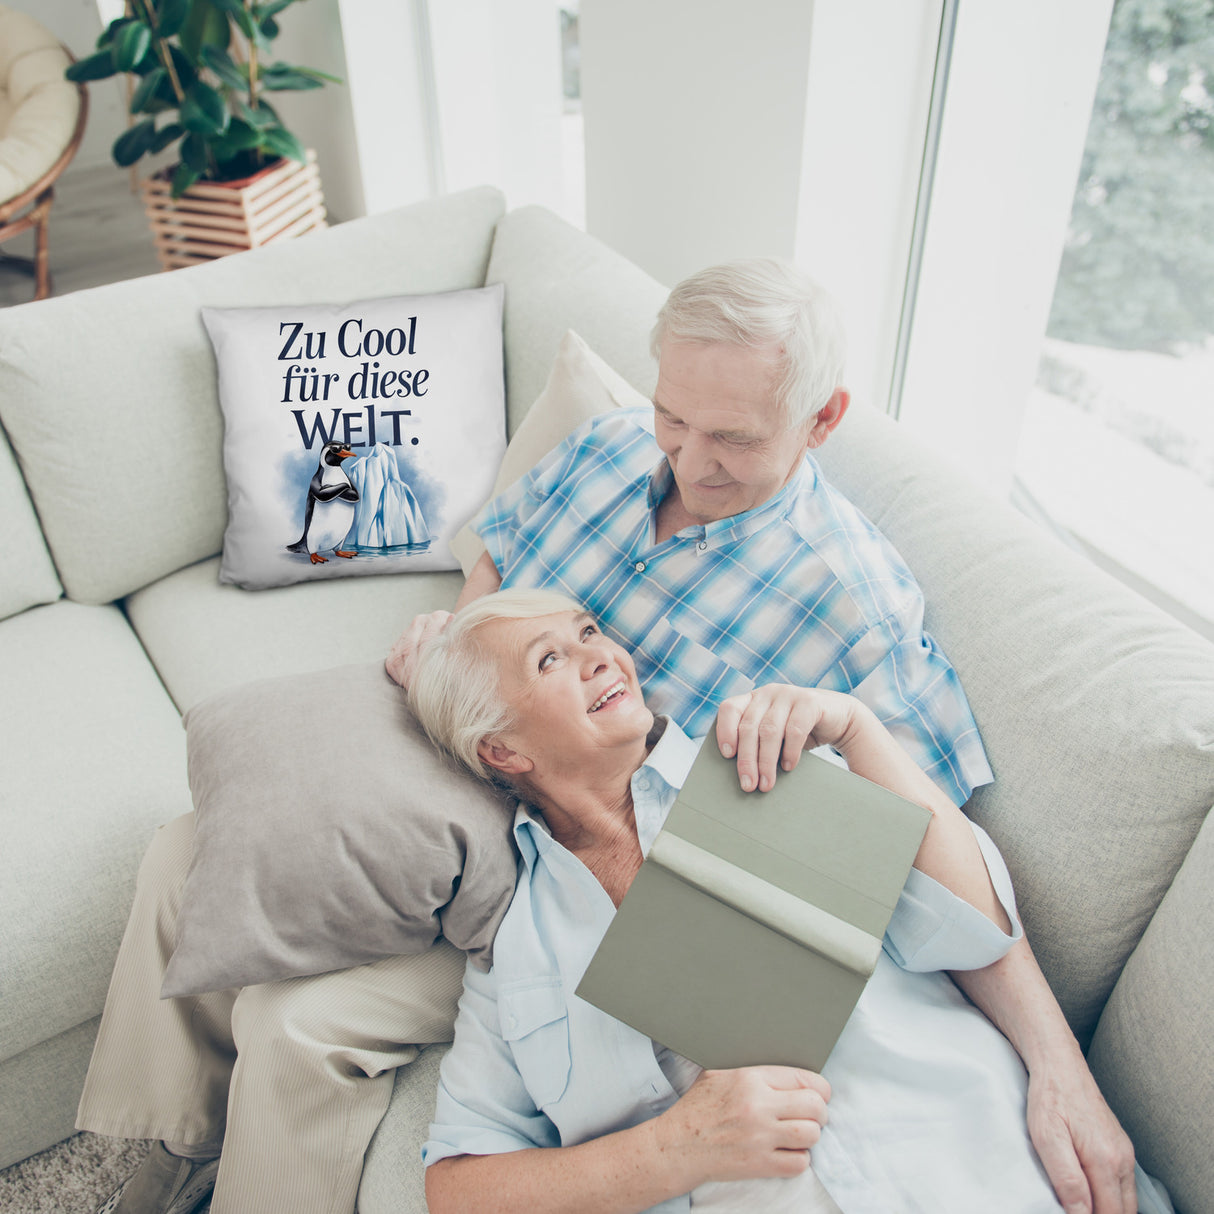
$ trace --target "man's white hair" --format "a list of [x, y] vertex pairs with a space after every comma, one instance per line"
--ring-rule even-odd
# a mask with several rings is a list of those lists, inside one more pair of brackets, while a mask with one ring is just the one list
[[478, 755], [478, 744], [509, 729], [514, 721], [513, 711], [501, 696], [498, 669], [476, 637], [479, 630], [495, 620], [535, 618], [565, 612], [583, 612], [582, 606], [560, 593], [541, 589], [512, 589], [495, 592], [473, 601], [456, 614], [441, 633], [420, 648], [408, 690], [409, 705], [432, 742], [477, 775], [491, 781], [499, 777]]
[[659, 313], [651, 335], [651, 353], [659, 359], [664, 341], [738, 345], [759, 349], [774, 347], [778, 352], [775, 364], [778, 379], [776, 400], [789, 426], [797, 427], [813, 418], [842, 384], [846, 350], [844, 329], [832, 299], [815, 281], [790, 264], [773, 259], [748, 259], [712, 266], [676, 284]]

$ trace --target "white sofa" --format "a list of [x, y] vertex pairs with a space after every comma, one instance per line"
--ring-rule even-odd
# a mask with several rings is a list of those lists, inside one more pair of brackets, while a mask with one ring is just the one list
[[[250, 593], [217, 582], [226, 506], [214, 364], [198, 307], [334, 301], [504, 283], [506, 376], [510, 430], [540, 391], [562, 333], [572, 327], [642, 392], [654, 384], [646, 334], [666, 290], [627, 261], [537, 207], [504, 214], [500, 194], [481, 188], [215, 263], [0, 312], [0, 822], [7, 864], [0, 899], [0, 1167], [68, 1136], [139, 860], [155, 825], [190, 809], [179, 713], [208, 695], [252, 678], [381, 658], [408, 617], [453, 602], [461, 580], [457, 572], [349, 579]], [[968, 692], [998, 779], [976, 795], [969, 809], [1002, 846], [1015, 879], [1029, 936], [1106, 1094], [1134, 1139], [1143, 1164], [1166, 1183], [1184, 1214], [1214, 1210], [1214, 900], [1214, 648], [1080, 561], [874, 412], [858, 405], [821, 452], [825, 472], [893, 539], [924, 586], [930, 628], [954, 661]], [[442, 1046], [399, 1073], [395, 1097], [369, 1154], [359, 1204], [364, 1212], [424, 1210], [418, 1156]]]

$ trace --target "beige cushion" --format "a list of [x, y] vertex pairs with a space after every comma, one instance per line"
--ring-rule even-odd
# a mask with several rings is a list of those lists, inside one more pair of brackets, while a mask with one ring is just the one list
[[1214, 1209], [1214, 1039], [1211, 1035], [1211, 1009], [1214, 1003], [1214, 818], [1208, 815], [1200, 834], [1113, 991], [1097, 1029], [1088, 1059], [1111, 1105], [1133, 1139], [1143, 1167], [1165, 1179], [1178, 1209], [1189, 1211]]
[[177, 922], [177, 942], [164, 979], [164, 996], [193, 994], [336, 970], [427, 949], [440, 934], [487, 965], [496, 929], [513, 895], [517, 859], [510, 839], [515, 804], [485, 782], [443, 760], [407, 708], [403, 692], [377, 662], [267, 680], [235, 688], [195, 706], [186, 716], [190, 786], [196, 810], [193, 855]]
[[30, 187], [53, 166], [70, 142], [75, 129], [80, 103], [78, 88], [63, 77], [70, 60], [51, 33], [27, 15], [0, 6], [0, 84], [4, 93], [0, 106], [0, 202], [12, 198]]
[[19, 456], [63, 584], [71, 597], [85, 602], [107, 602], [219, 551], [227, 517], [214, 360], [199, 314], [200, 307], [336, 301], [403, 293], [427, 293], [482, 285], [494, 223], [502, 211], [501, 195], [482, 188], [357, 221], [201, 266], [14, 307], [0, 312], [0, 417]]
[[[509, 443], [491, 494], [496, 496], [526, 473], [578, 426], [598, 414], [617, 407], [645, 405], [650, 403], [610, 367], [571, 329], [563, 338], [543, 391], [522, 420]], [[470, 526], [465, 526], [450, 545], [465, 574], [469, 573], [486, 549]]]
[[498, 225], [486, 281], [506, 283], [504, 324], [508, 433], [514, 434], [524, 414], [543, 389], [563, 335], [572, 328], [627, 381], [648, 397], [656, 381], [656, 365], [648, 351], [649, 332], [668, 290], [617, 253], [540, 207], [525, 207], [511, 212]]
[[452, 608], [464, 580], [459, 572], [397, 575], [314, 583], [251, 593], [217, 583], [218, 558], [181, 570], [133, 595], [124, 604], [132, 624], [178, 708], [184, 712], [204, 698], [251, 681], [359, 662], [382, 662], [404, 627], [417, 613]]
[[7, 619], [0, 628], [0, 667], [6, 692], [0, 699], [0, 731], [4, 752], [0, 826], [6, 854], [14, 859], [0, 885], [0, 966], [6, 998], [0, 1003], [0, 1058], [7, 1058], [99, 1014], [130, 906], [136, 869], [156, 826], [191, 809], [185, 774], [185, 737], [177, 714], [119, 610], [60, 602]]
[[5, 571], [0, 580], [0, 619], [37, 605], [52, 602], [60, 597], [62, 590], [20, 472], [7, 441], [0, 433], [0, 520], [0, 567]]
[[441, 1043], [424, 1048], [412, 1064], [397, 1070], [391, 1103], [372, 1140], [366, 1156], [357, 1201], [359, 1214], [428, 1214], [424, 1193], [424, 1168], [421, 1162], [421, 1148], [429, 1136], [429, 1126], [434, 1116], [440, 1065], [451, 1046]]
[[1153, 608], [966, 479], [882, 415], [856, 408], [819, 452], [825, 474], [887, 534], [921, 582], [927, 605], [926, 626], [945, 649], [961, 677], [994, 769], [996, 781], [976, 793], [968, 808], [999, 844], [1012, 871], [1027, 934], [1081, 1041], [1087, 1042], [1111, 989], [1186, 854], [1214, 795], [1214, 647]]

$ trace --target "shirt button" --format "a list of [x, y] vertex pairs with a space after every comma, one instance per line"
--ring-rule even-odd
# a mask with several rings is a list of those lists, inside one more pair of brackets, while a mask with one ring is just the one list
[[708, 546], [706, 541], [700, 541], [697, 546], [698, 550], [702, 551], [706, 550]]
[[637, 561], [634, 567], [635, 571], [639, 573], [643, 573], [646, 568], [646, 564], [642, 561]]

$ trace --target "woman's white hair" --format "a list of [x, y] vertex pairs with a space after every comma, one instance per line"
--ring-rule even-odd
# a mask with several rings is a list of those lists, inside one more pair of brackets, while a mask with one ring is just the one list
[[737, 345], [758, 349], [775, 347], [778, 351], [775, 367], [779, 377], [776, 399], [790, 427], [797, 427], [813, 418], [842, 384], [846, 349], [844, 330], [831, 296], [795, 266], [773, 259], [749, 259], [709, 267], [675, 285], [659, 314], [651, 336], [651, 353], [659, 359], [664, 341]]
[[408, 690], [409, 705], [432, 742], [483, 779], [496, 780], [497, 775], [478, 755], [478, 744], [509, 729], [514, 722], [513, 712], [500, 693], [498, 669], [476, 637], [479, 630], [495, 620], [535, 618], [565, 612], [582, 612], [580, 604], [554, 591], [538, 589], [511, 589], [489, 594], [468, 604], [451, 619], [444, 630], [420, 648]]

